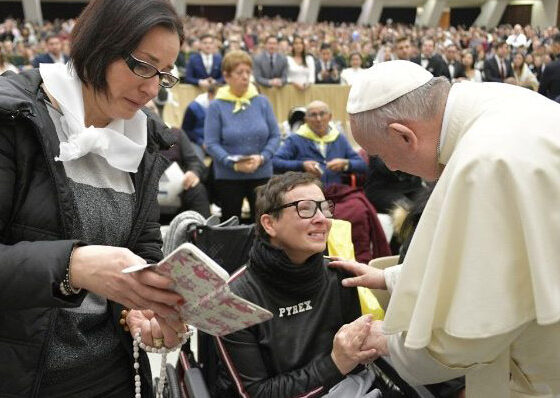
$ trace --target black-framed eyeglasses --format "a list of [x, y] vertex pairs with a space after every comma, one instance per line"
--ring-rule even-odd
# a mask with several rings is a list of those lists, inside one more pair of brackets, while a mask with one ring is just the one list
[[135, 58], [132, 54], [128, 54], [123, 57], [127, 65], [132, 72], [136, 75], [143, 78], [148, 79], [153, 77], [157, 75], [159, 79], [159, 85], [165, 88], [172, 88], [179, 80], [179, 78], [167, 72], [163, 72], [159, 70], [154, 66], [147, 62]]
[[282, 209], [294, 206], [295, 207], [299, 217], [303, 219], [308, 219], [314, 217], [318, 208], [320, 209], [322, 214], [327, 218], [333, 218], [334, 214], [335, 205], [332, 200], [314, 201], [316, 200], [299, 200], [297, 201], [291, 202], [270, 210], [266, 213], [282, 210]]

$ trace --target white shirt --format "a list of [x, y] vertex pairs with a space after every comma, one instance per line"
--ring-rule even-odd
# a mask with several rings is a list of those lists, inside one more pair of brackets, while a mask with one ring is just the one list
[[298, 64], [292, 56], [287, 56], [288, 65], [288, 69], [287, 78], [288, 83], [309, 84], [315, 84], [315, 61], [311, 55], [306, 55], [306, 58], [305, 58], [307, 66]]
[[201, 53], [202, 58], [203, 62], [205, 68], [207, 73], [210, 74], [212, 68], [213, 60], [213, 56], [214, 55], [210, 54]]
[[341, 73], [341, 79], [340, 84], [343, 85], [348, 85], [352, 86], [355, 82], [357, 82], [363, 70], [362, 68], [345, 68]]

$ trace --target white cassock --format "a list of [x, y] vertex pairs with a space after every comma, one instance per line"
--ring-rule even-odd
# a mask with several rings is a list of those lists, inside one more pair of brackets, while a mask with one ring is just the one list
[[528, 90], [504, 84], [465, 82], [453, 85], [447, 102], [442, 129], [442, 144], [439, 162], [447, 165], [425, 208], [393, 291], [384, 325], [392, 361], [397, 371], [411, 384], [431, 384], [466, 374], [467, 396], [476, 398], [517, 396], [518, 392], [534, 394], [560, 394], [560, 105]]

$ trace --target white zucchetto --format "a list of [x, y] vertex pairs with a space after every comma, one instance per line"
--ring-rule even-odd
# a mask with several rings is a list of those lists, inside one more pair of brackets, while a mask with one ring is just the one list
[[410, 61], [398, 60], [394, 60], [375, 64], [371, 67], [363, 71], [359, 80], [355, 82], [350, 91], [347, 106], [347, 113], [353, 114], [375, 109], [387, 104], [400, 97], [420, 87], [425, 84], [434, 77], [432, 74], [419, 65]]

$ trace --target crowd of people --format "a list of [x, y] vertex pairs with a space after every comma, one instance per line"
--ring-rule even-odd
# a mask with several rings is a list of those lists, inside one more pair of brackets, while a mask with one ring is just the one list
[[[224, 23], [217, 23], [195, 17], [185, 17], [183, 21], [185, 40], [176, 63], [182, 82], [206, 88], [212, 83], [224, 84], [220, 66], [223, 55], [231, 50], [243, 50], [255, 57], [254, 77], [257, 83], [266, 86], [281, 86], [289, 83], [303, 90], [311, 84], [330, 83], [351, 84], [357, 69], [370, 67], [373, 63], [396, 59], [409, 59], [424, 63], [430, 59], [436, 75], [443, 74], [451, 79], [467, 79], [477, 81], [495, 81], [503, 66], [506, 70], [500, 80], [536, 89], [548, 64], [556, 59], [558, 52], [553, 47], [553, 36], [560, 32], [556, 26], [543, 28], [502, 25], [493, 29], [478, 27], [427, 28], [393, 23], [365, 26], [348, 23], [320, 23], [310, 24], [293, 22], [278, 18], [251, 19]], [[69, 36], [76, 20], [59, 20], [41, 25], [7, 19], [0, 26], [1, 70], [34, 68], [48, 56], [55, 62], [68, 60]], [[492, 71], [487, 62], [497, 56], [505, 65]], [[513, 68], [514, 58], [518, 53], [517, 67]], [[499, 50], [503, 44], [505, 51]]]

